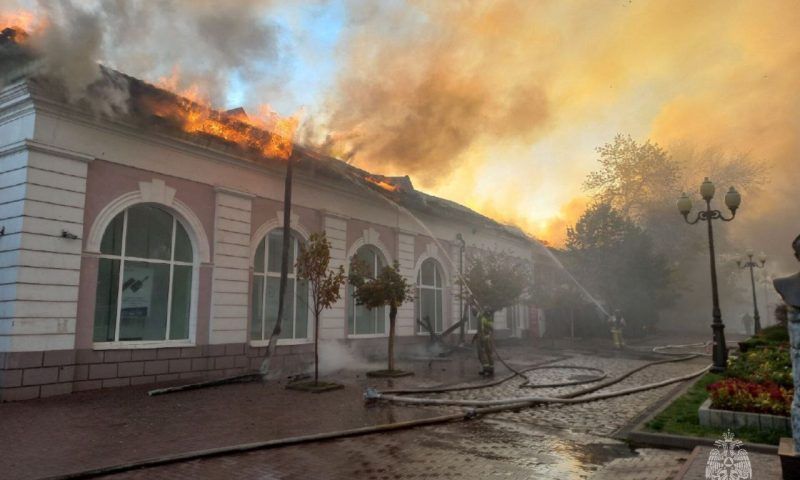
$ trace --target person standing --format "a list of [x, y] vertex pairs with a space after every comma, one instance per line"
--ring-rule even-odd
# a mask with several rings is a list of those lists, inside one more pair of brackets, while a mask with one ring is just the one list
[[608, 321], [609, 324], [613, 342], [616, 349], [621, 349], [625, 346], [622, 334], [622, 330], [625, 326], [625, 322], [624, 318], [621, 313], [621, 311], [617, 309], [609, 318]]
[[753, 328], [754, 322], [753, 317], [751, 317], [749, 313], [745, 313], [741, 318], [742, 323], [745, 333], [748, 337], [752, 335]]
[[477, 343], [478, 357], [481, 365], [480, 376], [494, 376], [494, 370], [493, 335], [493, 320], [491, 315], [481, 310], [477, 315], [478, 321], [478, 328]]

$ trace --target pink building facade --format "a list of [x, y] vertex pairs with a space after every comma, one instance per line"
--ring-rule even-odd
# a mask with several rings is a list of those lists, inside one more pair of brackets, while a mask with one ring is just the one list
[[[258, 368], [264, 354], [275, 313], [277, 292], [276, 243], [282, 225], [283, 169], [222, 148], [102, 116], [47, 97], [24, 81], [0, 89], [0, 380], [0, 400], [9, 401], [50, 396], [84, 390], [230, 375]], [[325, 232], [332, 245], [332, 265], [347, 267], [355, 255], [376, 267], [397, 261], [404, 276], [418, 287], [417, 301], [404, 305], [399, 314], [397, 331], [400, 348], [429, 340], [415, 320], [423, 315], [441, 332], [459, 319], [457, 275], [461, 249], [455, 235], [461, 234], [468, 247], [501, 249], [530, 260], [531, 245], [521, 234], [489, 224], [474, 214], [453, 215], [430, 197], [412, 192], [428, 206], [413, 212], [428, 229], [373, 191], [318, 176], [301, 168], [295, 175], [291, 229], [298, 243], [314, 232]], [[346, 287], [342, 299], [321, 319], [320, 340], [341, 342], [369, 356], [386, 355], [387, 313], [356, 307]], [[306, 371], [313, 357], [313, 331], [304, 284], [290, 274], [290, 312], [278, 350], [277, 366], [284, 375]], [[497, 315], [496, 326], [509, 335], [519, 335], [526, 325], [527, 307], [519, 306]]]

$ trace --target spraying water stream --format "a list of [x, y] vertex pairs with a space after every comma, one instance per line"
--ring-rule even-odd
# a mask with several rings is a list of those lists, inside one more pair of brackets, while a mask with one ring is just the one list
[[[462, 274], [457, 270], [455, 261], [451, 257], [448, 252], [426, 224], [407, 208], [395, 201], [385, 195], [383, 195], [364, 184], [363, 179], [356, 177], [354, 173], [338, 162], [332, 163], [342, 176], [358, 187], [382, 199], [400, 212], [404, 213], [424, 230], [443, 254], [450, 265], [452, 270], [464, 286], [470, 296], [474, 298]], [[540, 249], [545, 252], [558, 268], [566, 274], [570, 281], [576, 285], [580, 290], [584, 298], [588, 300], [606, 317], [610, 316], [600, 302], [596, 300], [576, 278], [572, 275], [546, 246], [534, 238], [528, 237]]]

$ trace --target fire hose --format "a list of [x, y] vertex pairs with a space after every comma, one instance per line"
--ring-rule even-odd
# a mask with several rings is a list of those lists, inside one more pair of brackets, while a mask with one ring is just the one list
[[517, 410], [541, 404], [574, 404], [600, 400], [627, 395], [684, 381], [699, 376], [709, 369], [710, 365], [696, 372], [662, 381], [616, 391], [592, 395], [588, 394], [619, 382], [637, 372], [654, 365], [688, 360], [700, 356], [695, 354], [684, 357], [651, 362], [628, 371], [619, 376], [572, 393], [555, 397], [537, 396], [518, 397], [491, 401], [469, 400], [454, 401], [450, 400], [400, 396], [399, 393], [439, 393], [490, 387], [498, 385], [526, 372], [542, 368], [547, 364], [563, 360], [568, 357], [559, 357], [519, 371], [513, 370], [512, 374], [499, 380], [478, 385], [454, 386], [436, 388], [396, 390], [381, 393], [369, 388], [364, 397], [369, 401], [383, 400], [398, 403], [459, 406], [467, 407], [463, 412], [415, 420], [271, 440], [174, 454], [47, 477], [50, 480], [89, 478], [133, 470], [207, 458], [304, 444], [408, 429], [425, 426], [470, 420], [488, 414]]
[[[698, 376], [704, 373], [709, 369], [710, 365], [689, 374], [657, 382], [612, 392], [594, 395], [584, 396], [600, 389], [616, 384], [637, 372], [655, 365], [684, 361], [697, 358], [698, 354], [692, 354], [684, 357], [651, 362], [627, 371], [619, 376], [586, 388], [565, 395], [549, 397], [545, 396], [531, 396], [513, 397], [494, 400], [472, 400], [442, 399], [419, 397], [411, 397], [388, 393], [383, 393], [371, 388], [366, 390], [365, 397], [368, 401], [386, 401], [394, 403], [421, 405], [437, 405], [471, 407], [496, 407], [519, 408], [537, 404], [554, 403], [580, 403], [627, 395], [684, 381]], [[442, 393], [435, 391], [438, 389], [428, 389], [426, 393]], [[452, 388], [445, 391], [453, 391]]]

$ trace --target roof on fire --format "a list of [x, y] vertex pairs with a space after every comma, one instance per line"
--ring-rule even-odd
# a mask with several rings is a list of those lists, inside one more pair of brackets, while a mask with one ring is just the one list
[[[408, 176], [392, 177], [374, 174], [305, 146], [294, 145], [292, 159], [296, 161], [297, 170], [309, 175], [336, 181], [355, 183], [364, 195], [381, 195], [396, 204], [414, 212], [469, 223], [475, 227], [489, 229], [521, 240], [530, 241], [529, 237], [517, 227], [502, 224], [463, 205], [416, 190]], [[122, 109], [118, 104], [113, 111], [115, 119], [150, 132], [173, 136], [200, 146], [230, 154], [261, 164], [278, 166], [282, 161], [265, 157], [261, 152], [210, 134], [185, 132], [174, 121], [154, 113], [151, 102], [186, 102], [186, 99], [136, 78], [101, 65], [101, 78], [88, 88], [100, 94], [107, 89], [122, 89], [129, 95]], [[0, 35], [0, 65], [6, 73], [0, 80], [0, 84], [25, 80], [33, 94], [66, 103], [68, 99], [56, 79], [35, 74], [35, 60], [13, 42], [13, 32], [3, 31]], [[242, 123], [242, 116], [246, 114], [242, 107], [224, 112], [214, 112], [222, 121], [235, 127], [238, 122], [253, 130], [252, 126]], [[84, 101], [79, 101], [76, 106], [90, 109], [91, 105]], [[270, 136], [270, 132], [256, 129], [255, 135]]]

